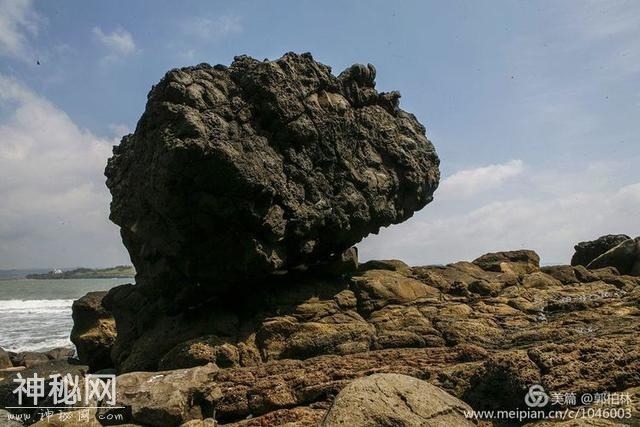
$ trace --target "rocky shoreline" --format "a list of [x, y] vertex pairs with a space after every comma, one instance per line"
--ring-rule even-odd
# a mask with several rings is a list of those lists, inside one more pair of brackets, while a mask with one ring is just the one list
[[[400, 261], [369, 261], [340, 276], [322, 275], [295, 286], [269, 291], [271, 300], [260, 315], [249, 319], [230, 319], [232, 310], [215, 310], [204, 317], [180, 314], [154, 320], [133, 343], [114, 339], [113, 331], [103, 326], [112, 316], [102, 305], [106, 295], [92, 292], [74, 304], [74, 319], [84, 332], [73, 335], [84, 365], [73, 365], [43, 358], [22, 357], [32, 369], [41, 371], [78, 372], [118, 372], [117, 404], [126, 408], [122, 423], [157, 426], [193, 424], [198, 420], [214, 419], [222, 425], [245, 426], [289, 425], [306, 426], [333, 419], [328, 413], [340, 400], [340, 392], [356, 379], [382, 373], [402, 374], [428, 382], [476, 410], [521, 408], [530, 384], [540, 384], [550, 393], [574, 393], [579, 399], [582, 394], [605, 392], [628, 393], [634, 403], [631, 419], [619, 420], [624, 426], [640, 422], [638, 403], [640, 396], [640, 277], [619, 274], [615, 266], [591, 270], [579, 265], [540, 267], [537, 255], [530, 250], [488, 254], [470, 262], [460, 262], [443, 266], [410, 267]], [[215, 336], [217, 320], [227, 326], [235, 325], [234, 334]], [[105, 353], [117, 355], [127, 352], [128, 358], [115, 358], [110, 370], [103, 364]], [[205, 330], [205, 324], [213, 328], [200, 338], [181, 335], [180, 330], [195, 336]], [[125, 285], [109, 292], [117, 296], [131, 285]], [[16, 374], [5, 371], [4, 385]], [[129, 324], [133, 320], [116, 318], [116, 323]], [[2, 404], [8, 406], [6, 386]], [[114, 413], [106, 406], [102, 414]], [[165, 327], [171, 323], [173, 336]]]
[[[18, 372], [4, 371], [0, 386], [0, 405], [31, 418], [21, 421], [33, 425], [245, 426], [364, 426], [640, 425], [640, 238], [617, 235], [577, 244], [572, 265], [540, 266], [540, 256], [531, 250], [497, 252], [446, 265], [410, 266], [399, 260], [358, 261], [356, 242], [383, 227], [402, 222], [431, 202], [439, 181], [439, 158], [417, 118], [399, 107], [399, 92], [379, 93], [375, 88], [375, 67], [356, 63], [336, 76], [309, 55], [289, 53], [274, 61], [238, 56], [230, 66], [204, 64], [170, 71], [149, 93], [146, 109], [133, 134], [125, 136], [106, 167], [107, 185], [112, 193], [111, 218], [118, 226], [137, 273], [135, 282], [88, 294], [74, 303], [72, 337], [80, 361], [43, 360]], [[12, 390], [16, 377], [37, 372], [43, 374], [114, 375], [117, 386], [112, 402], [104, 396], [65, 407], [66, 414], [88, 415], [84, 424], [38, 417], [49, 403], [21, 409]], [[552, 418], [557, 409], [595, 415], [575, 420]], [[613, 394], [625, 396], [624, 402], [601, 398]], [[512, 411], [513, 417], [501, 419], [495, 411]]]

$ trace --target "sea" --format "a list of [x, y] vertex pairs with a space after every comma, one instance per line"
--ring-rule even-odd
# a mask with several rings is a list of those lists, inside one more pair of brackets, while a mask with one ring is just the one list
[[58, 347], [69, 347], [73, 346], [69, 339], [70, 334], [73, 324], [71, 316], [71, 308], [73, 301], [92, 291], [107, 290], [115, 286], [125, 283], [130, 283], [134, 279], [118, 278], [116, 279], [62, 279], [46, 280], [16, 279], [0, 280], [0, 346], [8, 351], [45, 351]]

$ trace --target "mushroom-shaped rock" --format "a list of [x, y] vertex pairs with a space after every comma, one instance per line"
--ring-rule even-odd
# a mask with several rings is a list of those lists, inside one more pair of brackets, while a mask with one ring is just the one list
[[236, 57], [230, 67], [202, 65], [172, 70], [150, 91], [145, 111], [132, 135], [125, 136], [106, 166], [107, 184], [112, 194], [111, 219], [121, 227], [121, 235], [136, 268], [138, 284], [176, 293], [186, 289], [197, 289], [197, 293], [218, 293], [231, 285], [302, 265], [311, 265], [337, 256], [367, 235], [389, 225], [402, 222], [431, 201], [439, 180], [439, 159], [422, 126], [413, 115], [398, 108], [399, 93], [377, 93], [373, 66], [354, 65], [336, 78], [329, 67], [315, 61], [310, 54], [288, 53], [276, 61], [259, 61], [246, 56]]

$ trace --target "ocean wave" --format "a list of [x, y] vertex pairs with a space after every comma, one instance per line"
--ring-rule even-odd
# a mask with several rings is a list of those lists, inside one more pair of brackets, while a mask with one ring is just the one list
[[38, 340], [34, 340], [34, 342], [28, 342], [24, 340], [13, 340], [6, 343], [3, 348], [8, 351], [17, 352], [44, 352], [61, 347], [75, 347], [68, 337], [52, 338]]
[[72, 345], [68, 338], [72, 327], [71, 310], [73, 299], [44, 299], [34, 300], [15, 299], [11, 300], [0, 300], [0, 345], [7, 350], [19, 352], [24, 351], [45, 351], [57, 347], [68, 347]]
[[20, 310], [18, 311], [43, 309], [52, 310], [62, 310], [71, 308], [73, 301], [72, 299], [35, 300], [27, 300], [15, 299], [13, 300], [0, 300], [0, 312], [5, 311], [11, 311]]

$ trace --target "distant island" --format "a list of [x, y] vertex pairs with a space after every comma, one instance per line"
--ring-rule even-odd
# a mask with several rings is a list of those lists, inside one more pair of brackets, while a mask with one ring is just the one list
[[46, 273], [36, 274], [30, 274], [26, 275], [26, 279], [35, 279], [39, 280], [50, 279], [91, 279], [114, 278], [129, 278], [134, 277], [136, 273], [133, 266], [123, 265], [101, 269], [80, 268], [64, 271], [58, 269], [50, 271]]

